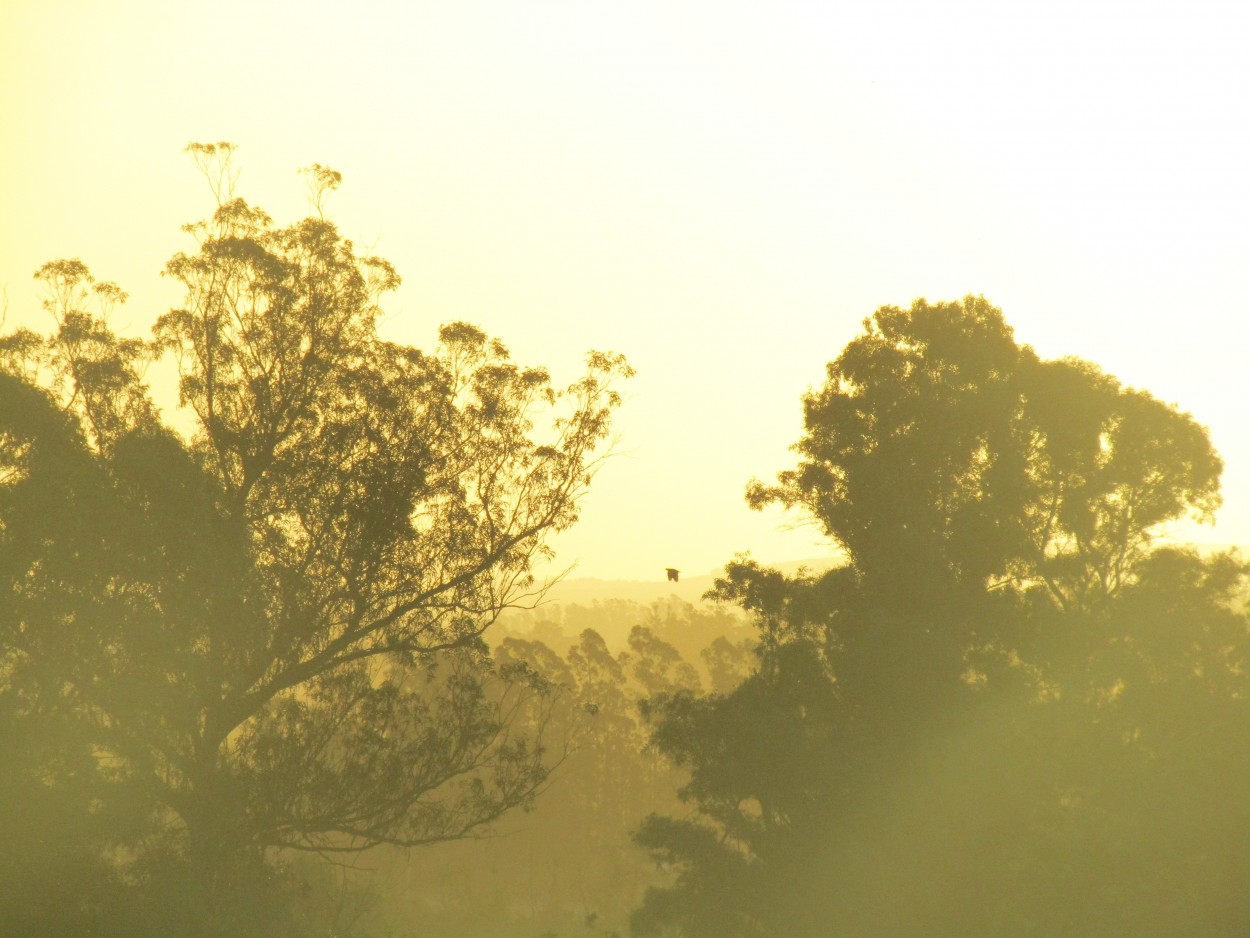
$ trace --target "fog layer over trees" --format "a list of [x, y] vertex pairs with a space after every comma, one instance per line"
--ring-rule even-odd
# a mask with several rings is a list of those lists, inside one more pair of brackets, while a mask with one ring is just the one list
[[[1197, 420], [1077, 359], [1045, 360], [1015, 339], [1001, 312], [983, 298], [878, 310], [806, 395], [796, 465], [746, 490], [752, 506], [781, 505], [821, 529], [845, 560], [829, 571], [788, 576], [737, 554], [707, 598], [717, 605], [611, 603], [537, 610], [550, 535], [568, 527], [609, 446], [624, 358], [591, 352], [584, 375], [563, 387], [469, 323], [447, 324], [428, 353], [378, 338], [379, 299], [399, 278], [385, 259], [359, 256], [324, 214], [339, 174], [310, 166], [311, 217], [284, 228], [235, 193], [231, 146], [192, 145], [217, 205], [165, 269], [186, 294], [144, 340], [116, 336], [108, 315], [126, 296], [76, 260], [52, 261], [38, 271], [52, 330], [0, 335], [0, 935], [257, 936], [861, 936], [1242, 935], [1250, 925], [1250, 635], [1244, 598], [1249, 567], [1234, 553], [1204, 554], [1160, 540], [1170, 522], [1216, 512], [1222, 463]], [[145, 378], [154, 361], [176, 368], [181, 423]]]

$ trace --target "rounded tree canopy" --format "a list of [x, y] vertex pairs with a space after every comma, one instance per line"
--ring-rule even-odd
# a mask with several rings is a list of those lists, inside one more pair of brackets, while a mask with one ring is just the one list
[[796, 446], [801, 460], [772, 486], [751, 482], [747, 500], [756, 507], [775, 502], [807, 511], [848, 555], [859, 572], [920, 601], [938, 581], [979, 589], [1002, 582], [1043, 589], [1059, 604], [1087, 604], [1118, 590], [1162, 524], [1189, 514], [1205, 520], [1218, 506], [1222, 464], [1201, 424], [1143, 391], [1127, 388], [1092, 364], [1073, 358], [1045, 360], [1016, 340], [1001, 311], [979, 296], [934, 305], [919, 299], [907, 310], [885, 306], [864, 322], [864, 329], [827, 368], [826, 384], [804, 396], [805, 433]]

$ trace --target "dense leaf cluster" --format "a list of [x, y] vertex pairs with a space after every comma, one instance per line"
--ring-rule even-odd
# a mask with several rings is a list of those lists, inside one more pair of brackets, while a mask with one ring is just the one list
[[752, 676], [727, 695], [663, 694], [650, 703], [656, 746], [692, 773], [680, 796], [697, 811], [695, 818], [651, 817], [637, 839], [676, 872], [670, 888], [653, 890], [633, 918], [636, 935], [755, 936], [1235, 934], [1248, 924], [1235, 873], [1250, 861], [1244, 833], [1250, 820], [1243, 794], [1250, 781], [1250, 630], [1242, 602], [1249, 568], [1232, 554], [1209, 556], [1156, 543], [1162, 525], [1187, 514], [1207, 518], [1217, 505], [1221, 462], [1195, 420], [1075, 359], [1046, 361], [1015, 341], [999, 310], [973, 296], [962, 302], [880, 309], [828, 370], [826, 385], [808, 394], [798, 464], [771, 485], [751, 483], [748, 500], [801, 508], [843, 549], [846, 564], [824, 575], [787, 578], [742, 559], [729, 565], [715, 593], [751, 612], [762, 636]]

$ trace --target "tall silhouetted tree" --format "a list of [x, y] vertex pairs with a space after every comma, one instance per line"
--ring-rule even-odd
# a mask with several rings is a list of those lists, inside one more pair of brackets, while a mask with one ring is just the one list
[[[1175, 779], [1190, 778], [1184, 726], [1227, 732], [1245, 718], [1248, 627], [1233, 598], [1247, 572], [1239, 561], [1153, 547], [1160, 525], [1188, 514], [1205, 519], [1218, 507], [1221, 464], [1202, 427], [1190, 417], [1076, 359], [1046, 361], [1016, 342], [1000, 311], [978, 297], [959, 302], [880, 309], [828, 369], [825, 386], [806, 395], [798, 464], [771, 485], [752, 482], [747, 499], [757, 507], [776, 502], [805, 511], [846, 554], [846, 565], [821, 577], [786, 578], [743, 561], [732, 563], [714, 592], [752, 612], [761, 636], [755, 675], [726, 695], [665, 694], [651, 701], [655, 745], [692, 772], [681, 796], [696, 809], [694, 819], [650, 818], [638, 838], [676, 872], [672, 889], [653, 891], [633, 920], [639, 935], [870, 935], [1140, 933], [1162, 919], [1127, 875], [1100, 891], [1087, 885], [1100, 866], [1121, 869], [1122, 854], [1096, 848], [1132, 829], [1139, 844], [1163, 842], [1156, 819], [1172, 811], [1175, 830], [1208, 822]], [[1183, 857], [1149, 856], [1160, 880], [1193, 886], [1212, 865], [1193, 842]], [[1214, 760], [1225, 769], [1214, 789], [1230, 793], [1249, 779], [1250, 747], [1238, 744], [1237, 755]], [[1193, 919], [1224, 928], [1236, 911]]]
[[[55, 261], [39, 271], [56, 329], [47, 339], [22, 330], [0, 341], [5, 372], [0, 412], [0, 691], [7, 718], [67, 720], [74, 745], [91, 753], [99, 786], [144, 805], [152, 832], [126, 846], [133, 876], [156, 855], [152, 878], [183, 864], [186, 914], [171, 934], [194, 926], [243, 934], [227, 900], [259, 882], [267, 849], [355, 850], [381, 843], [412, 845], [461, 837], [529, 799], [549, 772], [538, 720], [514, 721], [521, 708], [542, 706], [547, 687], [522, 668], [495, 670], [479, 637], [503, 609], [539, 592], [532, 569], [550, 534], [573, 524], [619, 400], [611, 382], [631, 372], [620, 356], [592, 353], [584, 377], [559, 390], [544, 369], [518, 367], [502, 344], [463, 322], [443, 327], [433, 353], [382, 340], [375, 331], [379, 296], [400, 282], [389, 262], [359, 255], [323, 214], [323, 197], [340, 179], [324, 167], [311, 168], [317, 215], [284, 228], [234, 194], [229, 144], [191, 146], [219, 201], [210, 220], [186, 227], [196, 244], [170, 261], [165, 272], [185, 287], [184, 305], [160, 317], [151, 343], [117, 338], [106, 325], [107, 306], [126, 298], [115, 286], [95, 283], [81, 261]], [[163, 426], [142, 377], [146, 361], [165, 354], [173, 361], [191, 430], [183, 437]]]

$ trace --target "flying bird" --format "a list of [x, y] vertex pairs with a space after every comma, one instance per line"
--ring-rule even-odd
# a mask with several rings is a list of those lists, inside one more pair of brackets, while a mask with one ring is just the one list
[[678, 582], [680, 570], [673, 568], [666, 568], [667, 581], [672, 582]]

